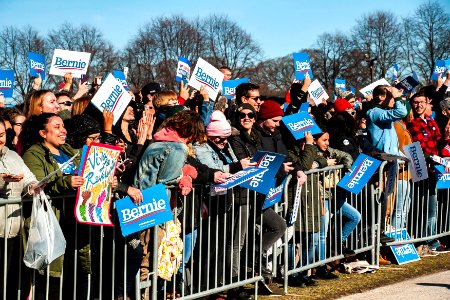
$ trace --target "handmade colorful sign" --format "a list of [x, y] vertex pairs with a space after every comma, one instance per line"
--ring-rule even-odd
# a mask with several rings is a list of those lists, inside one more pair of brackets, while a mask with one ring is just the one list
[[445, 167], [442, 165], [438, 165], [434, 167], [435, 169], [437, 184], [436, 183], [437, 189], [449, 189], [450, 187], [450, 171], [449, 173], [445, 171]]
[[304, 52], [299, 52], [301, 53], [293, 53], [294, 67], [296, 80], [304, 80], [306, 72], [307, 73], [309, 73], [310, 78], [313, 79], [313, 74], [312, 72], [309, 58], [308, 53]]
[[263, 173], [257, 175], [253, 177], [247, 181], [239, 185], [242, 187], [247, 188], [263, 194], [267, 194], [270, 188], [274, 186], [273, 180], [278, 171], [280, 167], [283, 163], [286, 156], [282, 154], [263, 151], [257, 151], [251, 160], [251, 162], [257, 162], [255, 167], [260, 168], [267, 169], [267, 171]]
[[[404, 244], [400, 245], [395, 245], [390, 247], [395, 257], [398, 264], [400, 265], [415, 261], [420, 260], [420, 258], [413, 244]], [[397, 240], [410, 240], [410, 237], [405, 228], [401, 230], [399, 230], [388, 232], [386, 232], [386, 235]]]
[[396, 88], [401, 89], [402, 89], [404, 93], [408, 92], [412, 92], [414, 89], [419, 83], [413, 76], [408, 76], [400, 81], [396, 86]]
[[263, 210], [272, 206], [281, 201], [283, 194], [284, 188], [287, 178], [287, 176], [280, 185], [276, 187], [275, 187], [275, 183], [271, 185], [274, 186], [274, 187], [270, 188], [267, 194], [262, 208]]
[[126, 91], [130, 91], [129, 90], [126, 80], [125, 73], [122, 71], [118, 70], [114, 70], [113, 72], [113, 76], [120, 82]]
[[39, 74], [43, 81], [44, 79], [45, 81], [45, 58], [43, 55], [32, 52], [28, 52], [28, 59], [30, 71], [30, 75], [33, 77], [38, 77], [38, 73]]
[[128, 196], [124, 198], [120, 199], [115, 202], [116, 208], [118, 214], [122, 235], [127, 236], [133, 233], [159, 225], [168, 221], [173, 220], [173, 215], [171, 209], [170, 204], [165, 185], [159, 184], [142, 191], [143, 200], [138, 206]]
[[282, 120], [283, 122], [292, 134], [296, 140], [303, 138], [305, 131], [309, 131], [313, 134], [319, 133], [323, 132], [308, 113], [309, 112], [301, 111], [298, 113], [283, 117]]
[[14, 70], [0, 70], [0, 92], [2, 92], [5, 98], [12, 98], [14, 86], [14, 78], [15, 74]]
[[360, 92], [366, 97], [370, 95], [372, 95], [373, 90], [376, 86], [381, 85], [386, 85], [390, 86], [389, 81], [388, 83], [386, 79], [382, 78], [382, 79], [376, 81], [361, 89]]
[[91, 55], [90, 53], [64, 50], [59, 49], [55, 49], [50, 69], [49, 74], [63, 76], [67, 73], [72, 73], [73, 78], [80, 78], [82, 75], [87, 73], [88, 68]]
[[222, 89], [222, 83], [224, 76], [224, 74], [213, 66], [201, 58], [199, 58], [196, 66], [192, 74], [188, 84], [195, 89], [200, 90], [201, 86], [205, 86], [211, 100], [215, 100], [218, 94]]
[[222, 95], [226, 97], [227, 99], [231, 99], [235, 98], [236, 94], [236, 87], [242, 83], [247, 83], [249, 82], [248, 78], [240, 78], [242, 79], [229, 80], [223, 81], [222, 84]]
[[179, 59], [177, 67], [176, 80], [177, 82], [181, 82], [183, 79], [184, 78], [189, 78], [190, 74], [191, 66], [191, 64], [189, 60], [181, 56], [179, 56]]
[[437, 80], [444, 75], [447, 69], [445, 60], [436, 60], [434, 66], [433, 72], [430, 78], [432, 80]]
[[91, 143], [87, 150], [81, 175], [84, 179], [84, 184], [78, 188], [77, 199], [75, 207], [75, 215], [78, 222], [86, 224], [95, 225], [113, 226], [110, 217], [110, 207], [112, 195], [111, 185], [113, 180], [116, 164], [122, 150], [120, 147], [97, 143]]
[[316, 78], [310, 85], [308, 89], [309, 94], [315, 103], [317, 105], [321, 104], [323, 100], [325, 100], [329, 99], [329, 96], [318, 80]]
[[424, 155], [419, 141], [403, 146], [403, 149], [407, 158], [409, 159], [408, 165], [410, 168], [411, 173], [413, 182], [421, 181], [428, 178], [428, 172], [426, 163]]
[[351, 192], [357, 195], [364, 187], [381, 164], [381, 161], [361, 153], [357, 158], [351, 167], [351, 171], [348, 173], [339, 181], [338, 186]]
[[247, 168], [236, 173], [229, 177], [225, 182], [220, 184], [216, 184], [211, 186], [215, 192], [220, 192], [234, 187], [244, 182], [257, 175], [267, 171], [267, 169], [263, 168], [257, 168], [251, 167], [253, 168]]
[[105, 108], [109, 111], [113, 112], [114, 117], [113, 124], [115, 124], [125, 110], [128, 104], [131, 100], [131, 95], [126, 91], [122, 85], [113, 75], [109, 73], [97, 92], [95, 94], [91, 102], [96, 107], [102, 112]]

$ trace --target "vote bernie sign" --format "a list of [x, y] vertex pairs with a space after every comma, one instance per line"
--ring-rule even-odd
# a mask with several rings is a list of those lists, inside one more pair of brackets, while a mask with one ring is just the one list
[[413, 76], [407, 76], [407, 77], [401, 80], [396, 86], [396, 88], [401, 89], [405, 92], [412, 92], [414, 89], [419, 83]]
[[[415, 261], [420, 260], [420, 257], [417, 252], [413, 244], [404, 244], [398, 245], [390, 246], [391, 250], [393, 253], [398, 264], [400, 265]], [[397, 240], [410, 240], [410, 237], [406, 230], [407, 229], [395, 230], [397, 231], [386, 232], [386, 235]]]
[[179, 59], [177, 67], [176, 80], [177, 82], [181, 82], [183, 79], [187, 81], [187, 79], [190, 76], [191, 64], [189, 60], [181, 56], [179, 56]]
[[125, 73], [122, 71], [118, 70], [114, 70], [113, 72], [113, 76], [120, 82], [126, 91], [129, 91], [128, 85], [126, 81]]
[[329, 99], [329, 96], [318, 80], [316, 78], [310, 85], [308, 89], [308, 92], [310, 96], [316, 104], [317, 105], [321, 104], [322, 102], [322, 100], [326, 100]]
[[199, 58], [196, 66], [192, 74], [188, 84], [195, 89], [200, 90], [201, 86], [205, 86], [205, 87], [208, 92], [210, 99], [215, 100], [219, 92], [222, 88], [222, 82], [225, 75], [213, 66], [201, 58]]
[[346, 89], [346, 80], [337, 78], [335, 78], [334, 83], [334, 87], [335, 91], [342, 90], [340, 91], [345, 91]]
[[[280, 185], [275, 187], [275, 183], [274, 183], [272, 188], [270, 188], [267, 194], [262, 208], [263, 210], [272, 206], [281, 201], [283, 194], [284, 188], [287, 178], [287, 176]], [[275, 182], [275, 179], [272, 180]]]
[[219, 184], [215, 184], [211, 186], [214, 192], [219, 193], [236, 186], [241, 184], [242, 183], [259, 174], [266, 172], [268, 170], [265, 168], [258, 168], [250, 167], [252, 168], [247, 168], [238, 172], [237, 172], [231, 176], [224, 182]]
[[5, 98], [12, 98], [14, 85], [14, 78], [15, 74], [14, 70], [0, 70], [0, 92], [2, 92]]
[[361, 89], [360, 91], [365, 97], [371, 95], [375, 87], [379, 85], [386, 85], [390, 86], [389, 82], [385, 79], [383, 78], [376, 81]]
[[120, 199], [115, 202], [121, 229], [123, 236], [127, 236], [133, 233], [156, 226], [157, 225], [164, 223], [173, 219], [169, 198], [168, 198], [165, 186], [162, 183], [142, 191], [143, 200], [139, 206], [135, 204], [128, 196], [124, 198]]
[[297, 80], [304, 80], [306, 72], [307, 73], [309, 73], [310, 78], [313, 79], [313, 74], [312, 72], [309, 58], [308, 53], [304, 52], [299, 52], [301, 53], [293, 53], [294, 66], [295, 74]]
[[43, 55], [31, 52], [28, 52], [28, 59], [30, 71], [30, 75], [33, 77], [38, 77], [38, 73], [39, 74], [43, 81], [44, 79], [45, 81], [45, 58]]
[[409, 168], [411, 172], [413, 182], [421, 181], [428, 178], [428, 171], [424, 155], [419, 141], [403, 146], [403, 149], [407, 158], [409, 159]]
[[131, 95], [126, 91], [122, 85], [113, 75], [109, 73], [97, 92], [96, 93], [91, 101], [93, 105], [101, 111], [105, 109], [109, 111], [113, 112], [114, 118], [113, 123], [116, 124], [116, 123], [128, 105], [131, 100]]
[[303, 138], [306, 131], [310, 131], [312, 134], [321, 133], [322, 131], [309, 114], [305, 111], [301, 111], [298, 113], [283, 117], [282, 121], [286, 126], [292, 134], [296, 140]]
[[444, 77], [443, 76], [447, 70], [448, 69], [450, 68], [450, 60], [436, 60], [434, 66], [433, 72], [430, 78], [432, 80], [436, 80], [440, 77]]
[[242, 79], [229, 80], [223, 81], [222, 84], [222, 95], [226, 97], [227, 99], [231, 99], [235, 98], [236, 94], [236, 87], [241, 84], [243, 83], [247, 83], [249, 82], [248, 78], [240, 78]]
[[263, 173], [257, 175], [253, 177], [247, 181], [239, 185], [242, 187], [247, 188], [263, 194], [267, 194], [270, 188], [274, 187], [275, 182], [273, 180], [278, 171], [280, 167], [283, 163], [286, 155], [264, 151], [257, 151], [251, 160], [252, 162], [256, 162], [256, 167], [266, 169], [267, 171]]
[[360, 154], [355, 161], [351, 167], [351, 171], [348, 173], [339, 181], [338, 186], [351, 192], [356, 195], [360, 193], [360, 192], [381, 164], [381, 161], [378, 160], [364, 154]]
[[82, 52], [72, 51], [67, 50], [55, 49], [51, 65], [49, 74], [54, 75], [64, 76], [65, 74], [70, 72], [74, 78], [79, 78], [83, 75], [87, 73], [87, 69], [89, 64], [91, 54], [86, 52]]
[[450, 187], [450, 173], [448, 173], [445, 171], [445, 167], [442, 165], [438, 165], [433, 168], [435, 168], [436, 178], [437, 184], [436, 185], [437, 189], [449, 189]]

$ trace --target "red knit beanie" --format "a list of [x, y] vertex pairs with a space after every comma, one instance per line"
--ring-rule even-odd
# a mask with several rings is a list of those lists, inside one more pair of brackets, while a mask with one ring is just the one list
[[338, 98], [334, 103], [334, 108], [336, 112], [345, 111], [347, 109], [353, 109], [353, 107], [346, 99]]
[[279, 104], [275, 101], [271, 100], [266, 100], [260, 107], [258, 116], [258, 120], [265, 120], [276, 117], [280, 116], [284, 116], [284, 113]]

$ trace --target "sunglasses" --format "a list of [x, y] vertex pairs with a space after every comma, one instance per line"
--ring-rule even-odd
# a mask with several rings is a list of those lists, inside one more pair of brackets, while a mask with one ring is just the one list
[[248, 114], [241, 112], [239, 114], [239, 118], [241, 119], [245, 119], [247, 116], [249, 119], [253, 119], [255, 118], [255, 114], [252, 112], [248, 113]]
[[227, 137], [215, 137], [215, 142], [218, 143], [225, 143], [223, 142], [227, 141]]
[[66, 102], [62, 102], [58, 103], [59, 105], [72, 106], [73, 103], [70, 101], [64, 101]]

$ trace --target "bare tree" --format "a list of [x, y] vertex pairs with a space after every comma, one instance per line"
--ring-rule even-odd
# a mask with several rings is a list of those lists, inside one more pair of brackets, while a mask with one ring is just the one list
[[203, 20], [201, 25], [203, 37], [207, 46], [205, 50], [206, 57], [214, 64], [218, 67], [223, 66], [229, 66], [233, 71], [235, 77], [241, 77], [243, 70], [257, 64], [255, 63], [260, 60], [262, 51], [258, 44], [252, 39], [251, 35], [244, 30], [236, 23], [230, 20], [227, 16], [219, 15], [213, 15]]
[[408, 17], [403, 20], [403, 32], [402, 36], [403, 46], [402, 48], [407, 62], [411, 69], [419, 69], [420, 74], [428, 83], [433, 70], [435, 60], [440, 59], [447, 59], [450, 55], [450, 15], [438, 1], [428, 1], [418, 7], [412, 17]]
[[353, 29], [353, 40], [356, 46], [367, 54], [369, 58], [376, 59], [375, 70], [375, 79], [381, 77], [385, 77], [387, 71], [393, 64], [401, 59], [399, 48], [400, 48], [401, 42], [399, 30], [400, 26], [396, 16], [393, 13], [384, 11], [379, 11], [372, 14], [363, 16], [361, 19], [357, 20], [357, 23]]
[[46, 55], [46, 49], [45, 40], [39, 36], [38, 32], [29, 26], [20, 29], [15, 27], [7, 26], [0, 33], [0, 65], [6, 69], [11, 69], [15, 71], [15, 82], [14, 87], [13, 102], [20, 103], [24, 100], [31, 88], [33, 83], [29, 74], [28, 59], [28, 52], [34, 52]]

